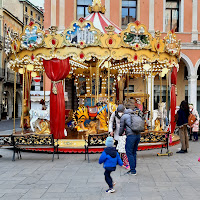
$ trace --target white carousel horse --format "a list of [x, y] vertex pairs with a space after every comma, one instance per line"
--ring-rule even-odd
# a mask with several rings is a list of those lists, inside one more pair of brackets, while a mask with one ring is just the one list
[[38, 110], [32, 109], [29, 111], [31, 120], [30, 123], [32, 131], [35, 132], [35, 128], [39, 128], [37, 129], [41, 130], [41, 127], [39, 125], [38, 119], [44, 119], [50, 121], [50, 113], [49, 109], [45, 110], [41, 110], [37, 109]]

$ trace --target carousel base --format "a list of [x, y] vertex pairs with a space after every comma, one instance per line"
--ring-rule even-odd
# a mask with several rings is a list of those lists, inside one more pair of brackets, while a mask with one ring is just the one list
[[[61, 139], [59, 140], [58, 141], [59, 146], [58, 151], [60, 153], [85, 153], [85, 149], [84, 144], [85, 146], [85, 141], [82, 139]], [[154, 149], [158, 149], [162, 148], [162, 143], [158, 143], [140, 143], [138, 149], [140, 151], [142, 151]], [[23, 150], [33, 151], [36, 152], [49, 152], [49, 153], [53, 152], [53, 148], [23, 148]], [[179, 136], [175, 135], [174, 135], [172, 139], [172, 143], [169, 144], [169, 147], [172, 146], [176, 145], [180, 143], [180, 139]], [[105, 149], [103, 148], [90, 148], [89, 151], [89, 153], [100, 153]]]

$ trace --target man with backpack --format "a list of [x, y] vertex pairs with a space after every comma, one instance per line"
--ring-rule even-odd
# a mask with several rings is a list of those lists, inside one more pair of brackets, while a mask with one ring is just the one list
[[124, 114], [121, 119], [120, 122], [120, 128], [119, 135], [121, 136], [124, 132], [125, 131], [127, 137], [126, 140], [126, 147], [125, 145], [126, 152], [130, 166], [130, 171], [127, 172], [127, 174], [134, 175], [136, 175], [136, 158], [138, 145], [140, 141], [140, 136], [141, 138], [140, 132], [144, 131], [144, 121], [142, 112], [138, 109], [136, 108], [133, 110], [129, 109], [125, 110]]

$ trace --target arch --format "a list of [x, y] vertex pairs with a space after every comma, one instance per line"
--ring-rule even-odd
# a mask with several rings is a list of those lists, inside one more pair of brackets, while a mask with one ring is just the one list
[[195, 67], [195, 69], [197, 72], [200, 65], [200, 59], [196, 62]]
[[184, 54], [181, 52], [181, 58], [184, 62], [186, 65], [188, 72], [188, 76], [194, 75], [195, 73], [195, 67], [194, 69], [193, 64], [189, 57]]

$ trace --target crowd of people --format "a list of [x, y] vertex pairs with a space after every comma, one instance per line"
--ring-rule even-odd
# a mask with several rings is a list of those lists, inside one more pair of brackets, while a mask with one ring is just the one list
[[[140, 132], [134, 130], [133, 125], [133, 118], [131, 117], [136, 115], [143, 119], [143, 113], [138, 109], [136, 104], [130, 108], [125, 108], [122, 104], [118, 106], [117, 111], [113, 112], [110, 118], [109, 125], [109, 130], [110, 136], [106, 140], [106, 146], [107, 146], [101, 155], [99, 161], [100, 164], [104, 163], [105, 173], [105, 180], [109, 187], [109, 189], [105, 192], [110, 193], [116, 192], [113, 187], [116, 183], [112, 180], [111, 173], [116, 170], [116, 165], [118, 164], [123, 167], [129, 170], [126, 174], [131, 175], [136, 175], [137, 152], [139, 142], [141, 137]], [[181, 150], [175, 153], [187, 153], [189, 146], [189, 140], [192, 140], [192, 136], [194, 142], [198, 141], [199, 121], [199, 114], [194, 108], [192, 104], [189, 105], [187, 101], [182, 101], [178, 110], [175, 116], [175, 120], [179, 130], [179, 134], [181, 143]]]

